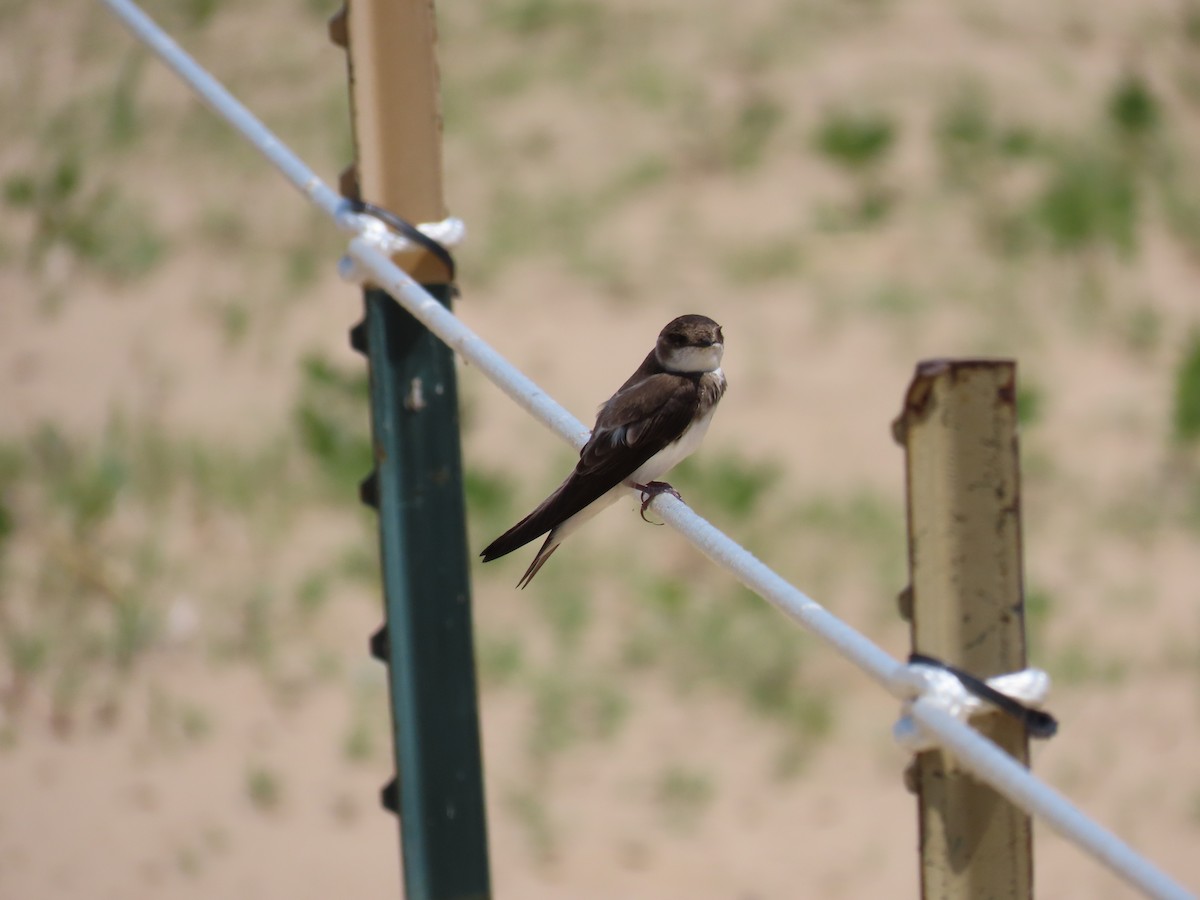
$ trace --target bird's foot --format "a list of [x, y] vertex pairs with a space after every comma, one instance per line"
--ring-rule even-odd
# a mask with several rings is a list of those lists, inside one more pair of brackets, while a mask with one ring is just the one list
[[649, 522], [645, 515], [646, 510], [654, 498], [662, 494], [669, 494], [682, 501], [682, 497], [676, 489], [669, 483], [657, 481], [650, 481], [645, 484], [633, 484], [634, 488], [641, 492], [642, 500], [640, 514], [644, 521]]

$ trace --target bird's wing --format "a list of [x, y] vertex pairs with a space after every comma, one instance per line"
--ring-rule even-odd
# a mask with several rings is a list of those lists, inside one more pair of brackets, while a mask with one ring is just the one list
[[502, 556], [535, 539], [582, 510], [629, 477], [660, 450], [679, 438], [691, 423], [699, 401], [699, 389], [679, 391], [679, 376], [659, 373], [651, 376], [619, 392], [602, 407], [591, 436], [581, 451], [579, 463], [565, 481], [537, 508], [483, 550], [481, 555], [485, 562]]
[[597, 477], [610, 482], [608, 488], [621, 482], [661, 449], [679, 438], [693, 420], [699, 400], [697, 384], [689, 379], [683, 383], [692, 390], [680, 390], [680, 376], [660, 373], [648, 377], [617, 393], [601, 408], [591, 436], [580, 452], [580, 460], [574, 475]]

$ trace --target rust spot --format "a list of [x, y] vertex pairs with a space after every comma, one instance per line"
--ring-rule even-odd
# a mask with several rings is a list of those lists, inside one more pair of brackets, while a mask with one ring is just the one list
[[1004, 383], [999, 386], [997, 394], [999, 403], [1004, 406], [1015, 407], [1016, 402], [1015, 369], [1015, 363], [1010, 370], [1010, 376]]
[[352, 162], [339, 173], [338, 183], [339, 193], [345, 198], [351, 200], [361, 200], [361, 192], [357, 162]]
[[348, 48], [347, 7], [344, 5], [332, 15], [328, 21], [328, 35], [331, 42], [336, 46], [343, 48]]
[[923, 360], [918, 363], [906, 393], [901, 413], [893, 421], [891, 427], [894, 440], [901, 445], [905, 444], [909, 425], [914, 421], [921, 419], [926, 414], [934, 380], [940, 374], [951, 364], [947, 359]]
[[909, 425], [924, 418], [929, 412], [929, 405], [935, 380], [940, 377], [949, 377], [951, 381], [956, 383], [971, 376], [976, 370], [1001, 366], [1010, 368], [1010, 376], [999, 390], [999, 398], [1002, 403], [1015, 404], [1015, 364], [1012, 360], [976, 358], [935, 358], [921, 361], [917, 364], [913, 378], [907, 390], [902, 413], [892, 422], [892, 434], [897, 443], [905, 444]]

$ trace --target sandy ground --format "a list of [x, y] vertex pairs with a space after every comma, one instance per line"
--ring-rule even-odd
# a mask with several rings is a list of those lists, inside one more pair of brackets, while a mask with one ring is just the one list
[[[1172, 145], [1189, 160], [1197, 149], [1195, 9], [1170, 3], [1036, 4], [784, 4], [760, 0], [745, 6], [548, 4], [551, 25], [520, 35], [510, 23], [539, 5], [445, 12], [448, 194], [476, 231], [463, 256], [462, 318], [584, 421], [636, 364], [666, 319], [703, 311], [724, 324], [730, 389], [701, 455], [781, 465], [772, 511], [813, 498], [873, 497], [900, 522], [903, 460], [888, 431], [916, 360], [937, 355], [1011, 354], [1044, 407], [1023, 436], [1028, 583], [1052, 601], [1031, 656], [1060, 676], [1051, 703], [1062, 733], [1034, 750], [1034, 770], [1194, 890], [1199, 887], [1200, 616], [1196, 606], [1195, 462], [1168, 444], [1172, 376], [1196, 314], [1197, 257], [1148, 200], [1133, 258], [1100, 248], [1066, 260], [1039, 252], [1012, 262], [981, 247], [970, 201], [944, 190], [928, 135], [942, 102], [962, 82], [985, 84], [998, 118], [1089, 136], [1113, 80], [1132, 67], [1147, 73], [1170, 115]], [[362, 583], [340, 585], [315, 626], [287, 626], [267, 664], [222, 658], [209, 638], [229, 627], [238, 582], [292, 586], [311, 561], [366, 535], [354, 513], [315, 506], [287, 513], [266, 537], [232, 513], [170, 516], [161, 527], [170, 564], [150, 602], [163, 611], [187, 609], [200, 625], [156, 641], [127, 672], [100, 663], [82, 676], [107, 699], [59, 719], [50, 680], [21, 685], [8, 655], [0, 679], [0, 898], [391, 897], [400, 893], [396, 824], [375, 802], [391, 771], [381, 670], [365, 657], [365, 637], [379, 623], [378, 598]], [[96, 8], [12, 1], [0, 8], [0, 69], [8, 139], [0, 148], [0, 177], [51, 171], [61, 149], [82, 141], [86, 187], [116, 183], [170, 241], [164, 258], [142, 275], [114, 278], [61, 244], [31, 260], [38, 219], [9, 198], [0, 235], [0, 438], [19, 447], [45, 422], [82, 441], [97, 441], [116, 412], [234, 453], [287, 431], [301, 380], [297, 360], [314, 351], [352, 371], [362, 363], [345, 345], [359, 300], [331, 271], [339, 243], [265, 167], [235, 145], [150, 59], [131, 63], [129, 39]], [[807, 643], [804, 678], [834, 699], [835, 725], [807, 748], [797, 775], [779, 777], [780, 728], [713, 684], [652, 673], [619, 681], [629, 711], [613, 736], [576, 740], [542, 768], [527, 748], [534, 701], [524, 682], [484, 681], [482, 704], [492, 864], [499, 898], [730, 898], [918, 896], [915, 808], [901, 781], [906, 759], [889, 737], [896, 706], [828, 650]], [[320, 14], [276, 3], [253, 9], [221, 3], [205, 25], [155, 4], [183, 41], [331, 179], [345, 159], [341, 57], [325, 43]], [[861, 535], [826, 544], [810, 527], [765, 534], [694, 502], [789, 578], [899, 656], [909, 649], [893, 603], [903, 573], [861, 558]], [[596, 580], [585, 657], [605, 660], [639, 601], [616, 570], [687, 573], [703, 563], [670, 529], [645, 530], [626, 509], [610, 513], [551, 565]], [[809, 132], [836, 103], [888, 110], [904, 126], [883, 174], [898, 210], [876, 227], [822, 228], [821, 214], [854, 198], [858, 181], [812, 153]], [[553, 485], [568, 454], [469, 367], [461, 368], [468, 468], [513, 473], [521, 507]], [[525, 634], [538, 660], [554, 660], [536, 600], [511, 590], [527, 556], [474, 572], [481, 634]], [[1040, 823], [1036, 827], [1036, 890], [1041, 897], [1120, 898], [1135, 894]], [[19, 519], [0, 585], [6, 647], [47, 558], [46, 529]], [[747, 95], [775, 98], [784, 121], [753, 168], [722, 167], [722, 143]], [[501, 189], [529, 198], [567, 196], [596, 218], [577, 245], [553, 235], [577, 226], [512, 212]], [[782, 277], [754, 278], [729, 262], [738, 250], [773, 241], [796, 247], [800, 261]], [[109, 136], [123, 67], [142, 66], [133, 101], [141, 131], [125, 144]], [[600, 204], [622, 172], [650, 157], [665, 160], [670, 173], [610, 209]], [[702, 773], [705, 798], [694, 815], [674, 816], [660, 789], [669, 771]], [[281, 258], [323, 254], [312, 276], [289, 283]], [[342, 737], [365, 715], [369, 750], [348, 755]], [[1021, 172], [996, 179], [1004, 198], [1030, 190]], [[248, 310], [245, 336], [232, 341], [227, 310]]]

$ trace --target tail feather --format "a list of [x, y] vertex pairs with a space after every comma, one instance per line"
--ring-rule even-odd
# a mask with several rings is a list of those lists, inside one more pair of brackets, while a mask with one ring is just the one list
[[556, 538], [556, 534], [552, 531], [547, 538], [517, 585], [518, 589], [525, 589], [548, 559], [561, 544]]
[[565, 517], [577, 511], [577, 509], [570, 509], [565, 512], [557, 507], [556, 501], [572, 481], [571, 476], [548, 497], [539, 506], [484, 548], [480, 555], [484, 563], [499, 558], [535, 540], [550, 531]]
[[545, 507], [548, 505], [544, 503], [490, 543], [480, 554], [483, 561], [487, 562], [506, 555], [532, 541], [551, 530], [554, 524], [549, 516], [545, 515]]

